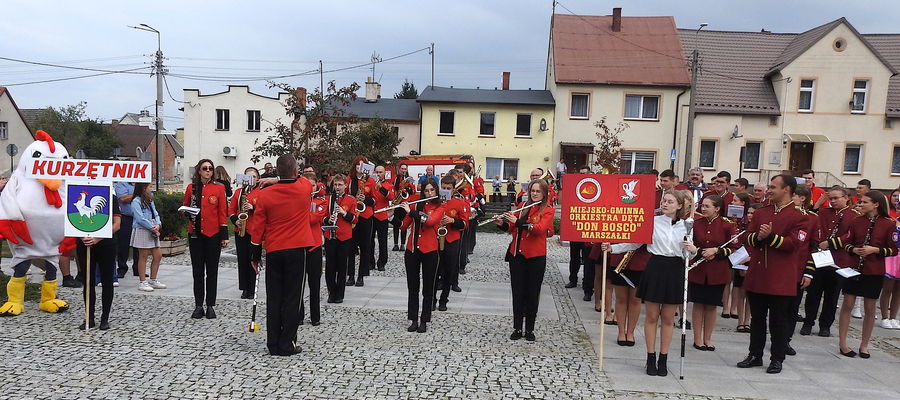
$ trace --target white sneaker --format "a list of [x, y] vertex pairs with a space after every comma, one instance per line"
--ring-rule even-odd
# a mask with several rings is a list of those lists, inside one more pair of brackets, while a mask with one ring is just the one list
[[166, 285], [162, 283], [157, 280], [152, 279], [150, 280], [149, 281], [149, 285], [154, 289], [166, 289], [167, 287]]
[[890, 320], [892, 327], [892, 329], [900, 329], [900, 320], [896, 319], [891, 319], [893, 320]]
[[119, 287], [120, 285], [118, 281], [114, 281], [113, 283], [113, 287]]
[[863, 317], [861, 310], [861, 308], [859, 305], [855, 305], [852, 310], [851, 315], [854, 319], [855, 318], [859, 319]]
[[888, 319], [883, 319], [879, 322], [879, 326], [884, 329], [894, 329], [893, 327], [892, 320]]
[[138, 289], [142, 291], [149, 292], [150, 292], [154, 291], [154, 288], [150, 286], [149, 282], [145, 281], [141, 281], [138, 285]]

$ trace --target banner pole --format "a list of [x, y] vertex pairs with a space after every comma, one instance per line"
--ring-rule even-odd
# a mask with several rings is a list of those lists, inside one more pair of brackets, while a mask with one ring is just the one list
[[86, 252], [85, 272], [84, 293], [85, 315], [85, 333], [89, 333], [90, 329], [90, 308], [92, 305], [90, 302], [90, 298], [92, 282], [91, 273], [91, 246], [85, 246]]
[[606, 308], [605, 301], [607, 293], [606, 286], [608, 260], [609, 250], [603, 251], [602, 268], [602, 278], [600, 283], [601, 301], [600, 341], [599, 358], [599, 368], [601, 372], [604, 371], [603, 366], [604, 358], [605, 336], [605, 316]]

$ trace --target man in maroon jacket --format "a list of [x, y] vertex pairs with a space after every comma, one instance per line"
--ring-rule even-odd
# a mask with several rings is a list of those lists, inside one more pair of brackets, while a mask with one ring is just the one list
[[[788, 345], [789, 331], [792, 327], [791, 302], [797, 294], [800, 260], [798, 259], [804, 252], [798, 251], [812, 232], [806, 232], [807, 219], [794, 205], [792, 198], [797, 185], [795, 177], [788, 175], [777, 175], [771, 179], [767, 192], [773, 204], [756, 211], [748, 228], [747, 245], [750, 257], [743, 287], [747, 292], [751, 314], [751, 339], [748, 356], [736, 365], [740, 368], [748, 368], [763, 365], [762, 357], [766, 341], [766, 318], [770, 321], [771, 349], [770, 363], [766, 373], [780, 373]], [[803, 288], [809, 285], [812, 278], [805, 276], [801, 279]]]
[[300, 348], [295, 343], [299, 321], [299, 310], [307, 249], [315, 244], [310, 228], [309, 218], [311, 206], [312, 183], [306, 179], [297, 179], [298, 171], [296, 160], [290, 155], [282, 155], [276, 161], [276, 168], [279, 178], [278, 183], [260, 190], [251, 227], [252, 262], [257, 269], [261, 256], [260, 244], [265, 242], [266, 256], [267, 347], [271, 355], [289, 356], [300, 352]]

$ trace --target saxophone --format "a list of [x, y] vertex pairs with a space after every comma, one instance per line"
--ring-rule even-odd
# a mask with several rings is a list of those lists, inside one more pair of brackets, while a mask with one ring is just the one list
[[250, 186], [244, 186], [241, 190], [238, 205], [241, 212], [238, 214], [236, 224], [238, 228], [238, 237], [246, 237], [247, 222], [249, 218], [248, 212], [244, 211], [245, 207], [247, 203], [246, 193]]

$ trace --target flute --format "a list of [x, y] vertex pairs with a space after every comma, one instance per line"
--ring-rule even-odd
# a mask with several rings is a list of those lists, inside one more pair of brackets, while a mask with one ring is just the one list
[[[403, 203], [399, 203], [401, 204], [398, 204], [382, 208], [374, 211], [374, 213], [379, 213], [381, 212], [390, 210], [401, 207]], [[403, 202], [410, 205], [431, 200], [438, 198], [438, 196], [432, 196], [430, 197], [413, 201], [409, 202]]]
[[[501, 214], [497, 215], [495, 215], [491, 218], [480, 223], [476, 226], [483, 226], [495, 221], [500, 218]], [[509, 213], [513, 213], [525, 210], [536, 205], [541, 204], [538, 202], [536, 202], [511, 211], [509, 211]]]
[[[742, 230], [727, 241], [721, 245], [716, 248], [718, 249], [722, 249], [725, 247], [735, 239], [739, 237], [746, 232], [746, 230]], [[694, 268], [700, 264], [705, 261], [707, 261], [706, 259], [701, 257], [701, 258], [690, 265], [687, 269], [688, 271]]]

